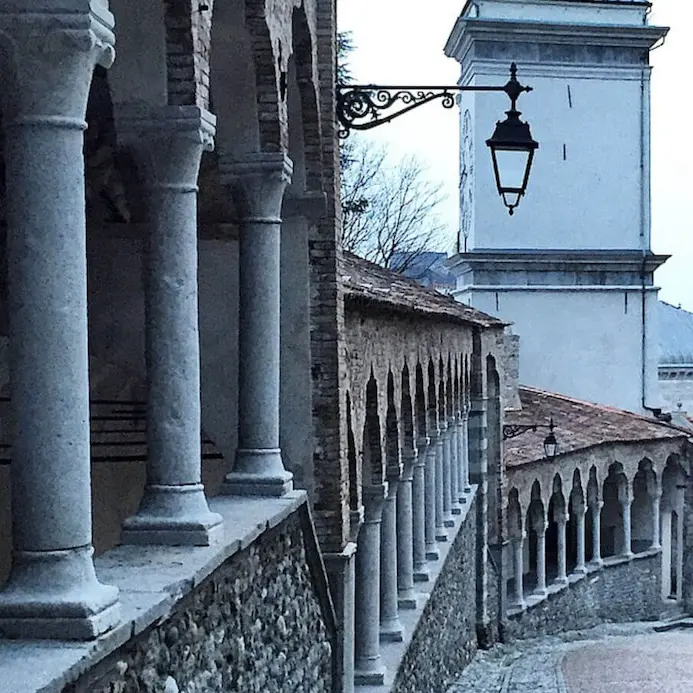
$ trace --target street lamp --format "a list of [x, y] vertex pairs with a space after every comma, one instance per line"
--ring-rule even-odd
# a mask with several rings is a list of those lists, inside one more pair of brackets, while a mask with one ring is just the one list
[[511, 108], [506, 112], [507, 118], [497, 123], [494, 133], [486, 142], [491, 151], [496, 182], [498, 190], [511, 216], [525, 193], [535, 152], [539, 145], [531, 136], [529, 124], [520, 120], [521, 113], [516, 109], [516, 102], [522, 90], [516, 78], [517, 69], [514, 62], [511, 66], [511, 78], [505, 88], [506, 92], [511, 100]]
[[521, 85], [517, 79], [517, 65], [512, 63], [510, 69], [510, 80], [503, 86], [395, 86], [369, 85], [337, 85], [336, 117], [339, 123], [339, 136], [346, 139], [353, 130], [369, 130], [386, 123], [420, 106], [438, 99], [444, 108], [452, 108], [455, 104], [455, 93], [467, 91], [486, 92], [505, 92], [511, 100], [511, 108], [506, 113], [506, 120], [498, 122], [491, 138], [486, 142], [491, 150], [494, 172], [498, 190], [511, 216], [526, 191], [535, 151], [539, 145], [532, 138], [528, 123], [521, 121], [516, 106], [517, 100], [522, 93], [532, 91], [532, 87]]
[[504, 424], [502, 431], [502, 437], [504, 441], [518, 436], [529, 431], [536, 432], [538, 428], [548, 428], [549, 432], [543, 442], [545, 457], [550, 460], [554, 459], [558, 453], [559, 449], [559, 445], [554, 432], [555, 426], [552, 416], [548, 425], [535, 423], [529, 424]]

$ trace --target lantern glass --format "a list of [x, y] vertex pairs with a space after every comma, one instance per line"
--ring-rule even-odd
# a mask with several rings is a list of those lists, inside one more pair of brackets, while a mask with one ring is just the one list
[[558, 451], [558, 444], [555, 436], [552, 430], [546, 437], [544, 441], [544, 445], [545, 455], [547, 459], [553, 459], [556, 455]]
[[497, 163], [498, 173], [498, 186], [500, 190], [507, 191], [522, 191], [525, 187], [525, 181], [528, 177], [528, 163], [531, 155], [531, 151], [518, 149], [504, 149], [496, 148], [494, 154]]

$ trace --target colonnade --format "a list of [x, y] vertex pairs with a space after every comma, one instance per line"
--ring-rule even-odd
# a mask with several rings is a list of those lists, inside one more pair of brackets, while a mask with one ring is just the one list
[[[7, 253], [13, 414], [16, 426], [11, 470], [14, 562], [9, 580], [0, 593], [0, 628], [6, 636], [72, 639], [93, 638], [119, 622], [118, 590], [97, 581], [92, 556], [85, 206], [83, 140], [89, 86], [96, 63], [108, 66], [113, 59], [113, 17], [102, 3], [85, 3], [84, 11], [0, 14], [0, 29], [10, 38], [12, 56], [2, 69], [12, 68], [13, 91], [3, 94], [8, 235]], [[197, 317], [197, 178], [202, 152], [213, 144], [215, 117], [198, 106], [147, 107], [123, 104], [116, 106], [116, 129], [139, 163], [148, 204], [145, 275], [148, 453], [146, 490], [137, 514], [125, 522], [124, 541], [140, 543], [208, 544], [222, 520], [209, 510], [201, 481], [199, 339]], [[281, 495], [292, 488], [292, 475], [284, 469], [279, 444], [279, 244], [282, 196], [293, 171], [291, 161], [282, 153], [254, 153], [239, 161], [220, 156], [222, 180], [236, 200], [240, 223], [239, 354], [239, 445], [234, 468], [226, 477], [224, 492], [251, 495]]]
[[448, 529], [455, 526], [455, 516], [460, 514], [470, 491], [468, 445], [468, 411], [462, 410], [450, 414], [430, 428], [428, 436], [419, 436], [409, 448], [401, 449], [402, 473], [382, 486], [364, 488], [365, 519], [359, 533], [356, 566], [355, 631], [355, 684], [360, 685], [384, 684], [385, 672], [380, 653], [382, 643], [401, 641], [405, 635], [399, 618], [401, 610], [418, 608], [416, 584], [430, 580], [430, 562], [440, 559], [439, 543], [449, 541]]

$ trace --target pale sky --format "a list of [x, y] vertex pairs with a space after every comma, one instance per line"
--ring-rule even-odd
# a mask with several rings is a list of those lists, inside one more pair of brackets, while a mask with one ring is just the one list
[[[688, 131], [693, 97], [693, 2], [689, 0], [653, 0], [652, 24], [670, 26], [671, 30], [664, 45], [652, 53], [652, 223], [653, 251], [673, 256], [656, 275], [656, 283], [662, 287], [659, 298], [693, 311], [693, 135]], [[356, 49], [351, 58], [354, 80], [363, 83], [400, 84], [455, 84], [459, 75], [459, 64], [443, 55], [443, 47], [465, 0], [429, 0], [423, 3], [412, 0], [339, 0], [339, 29], [352, 31]], [[450, 227], [450, 237], [443, 242], [443, 249], [450, 250], [455, 242], [458, 220], [458, 114], [456, 108], [449, 111], [434, 103], [423, 107], [386, 126], [373, 130], [372, 140], [386, 143], [394, 159], [413, 153], [428, 165], [431, 179], [442, 181], [448, 197], [443, 214]], [[533, 133], [539, 141], [541, 133]]]

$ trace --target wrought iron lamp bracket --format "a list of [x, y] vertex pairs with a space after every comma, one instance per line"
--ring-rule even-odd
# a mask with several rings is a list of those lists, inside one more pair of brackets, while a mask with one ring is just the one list
[[503, 440], [507, 440], [518, 436], [530, 431], [536, 432], [539, 426], [538, 424], [529, 424], [525, 425], [515, 424], [505, 424], [503, 427]]
[[505, 86], [482, 86], [478, 85], [460, 86], [398, 86], [368, 85], [338, 85], [337, 92], [336, 114], [339, 124], [339, 137], [343, 139], [349, 136], [352, 130], [366, 131], [389, 122], [425, 104], [439, 100], [444, 108], [450, 109], [455, 106], [455, 94], [466, 91], [485, 92], [505, 92], [511, 101], [511, 110], [515, 112], [516, 102], [521, 93], [532, 91], [532, 87], [520, 85], [517, 79], [517, 66], [512, 62], [510, 79]]

